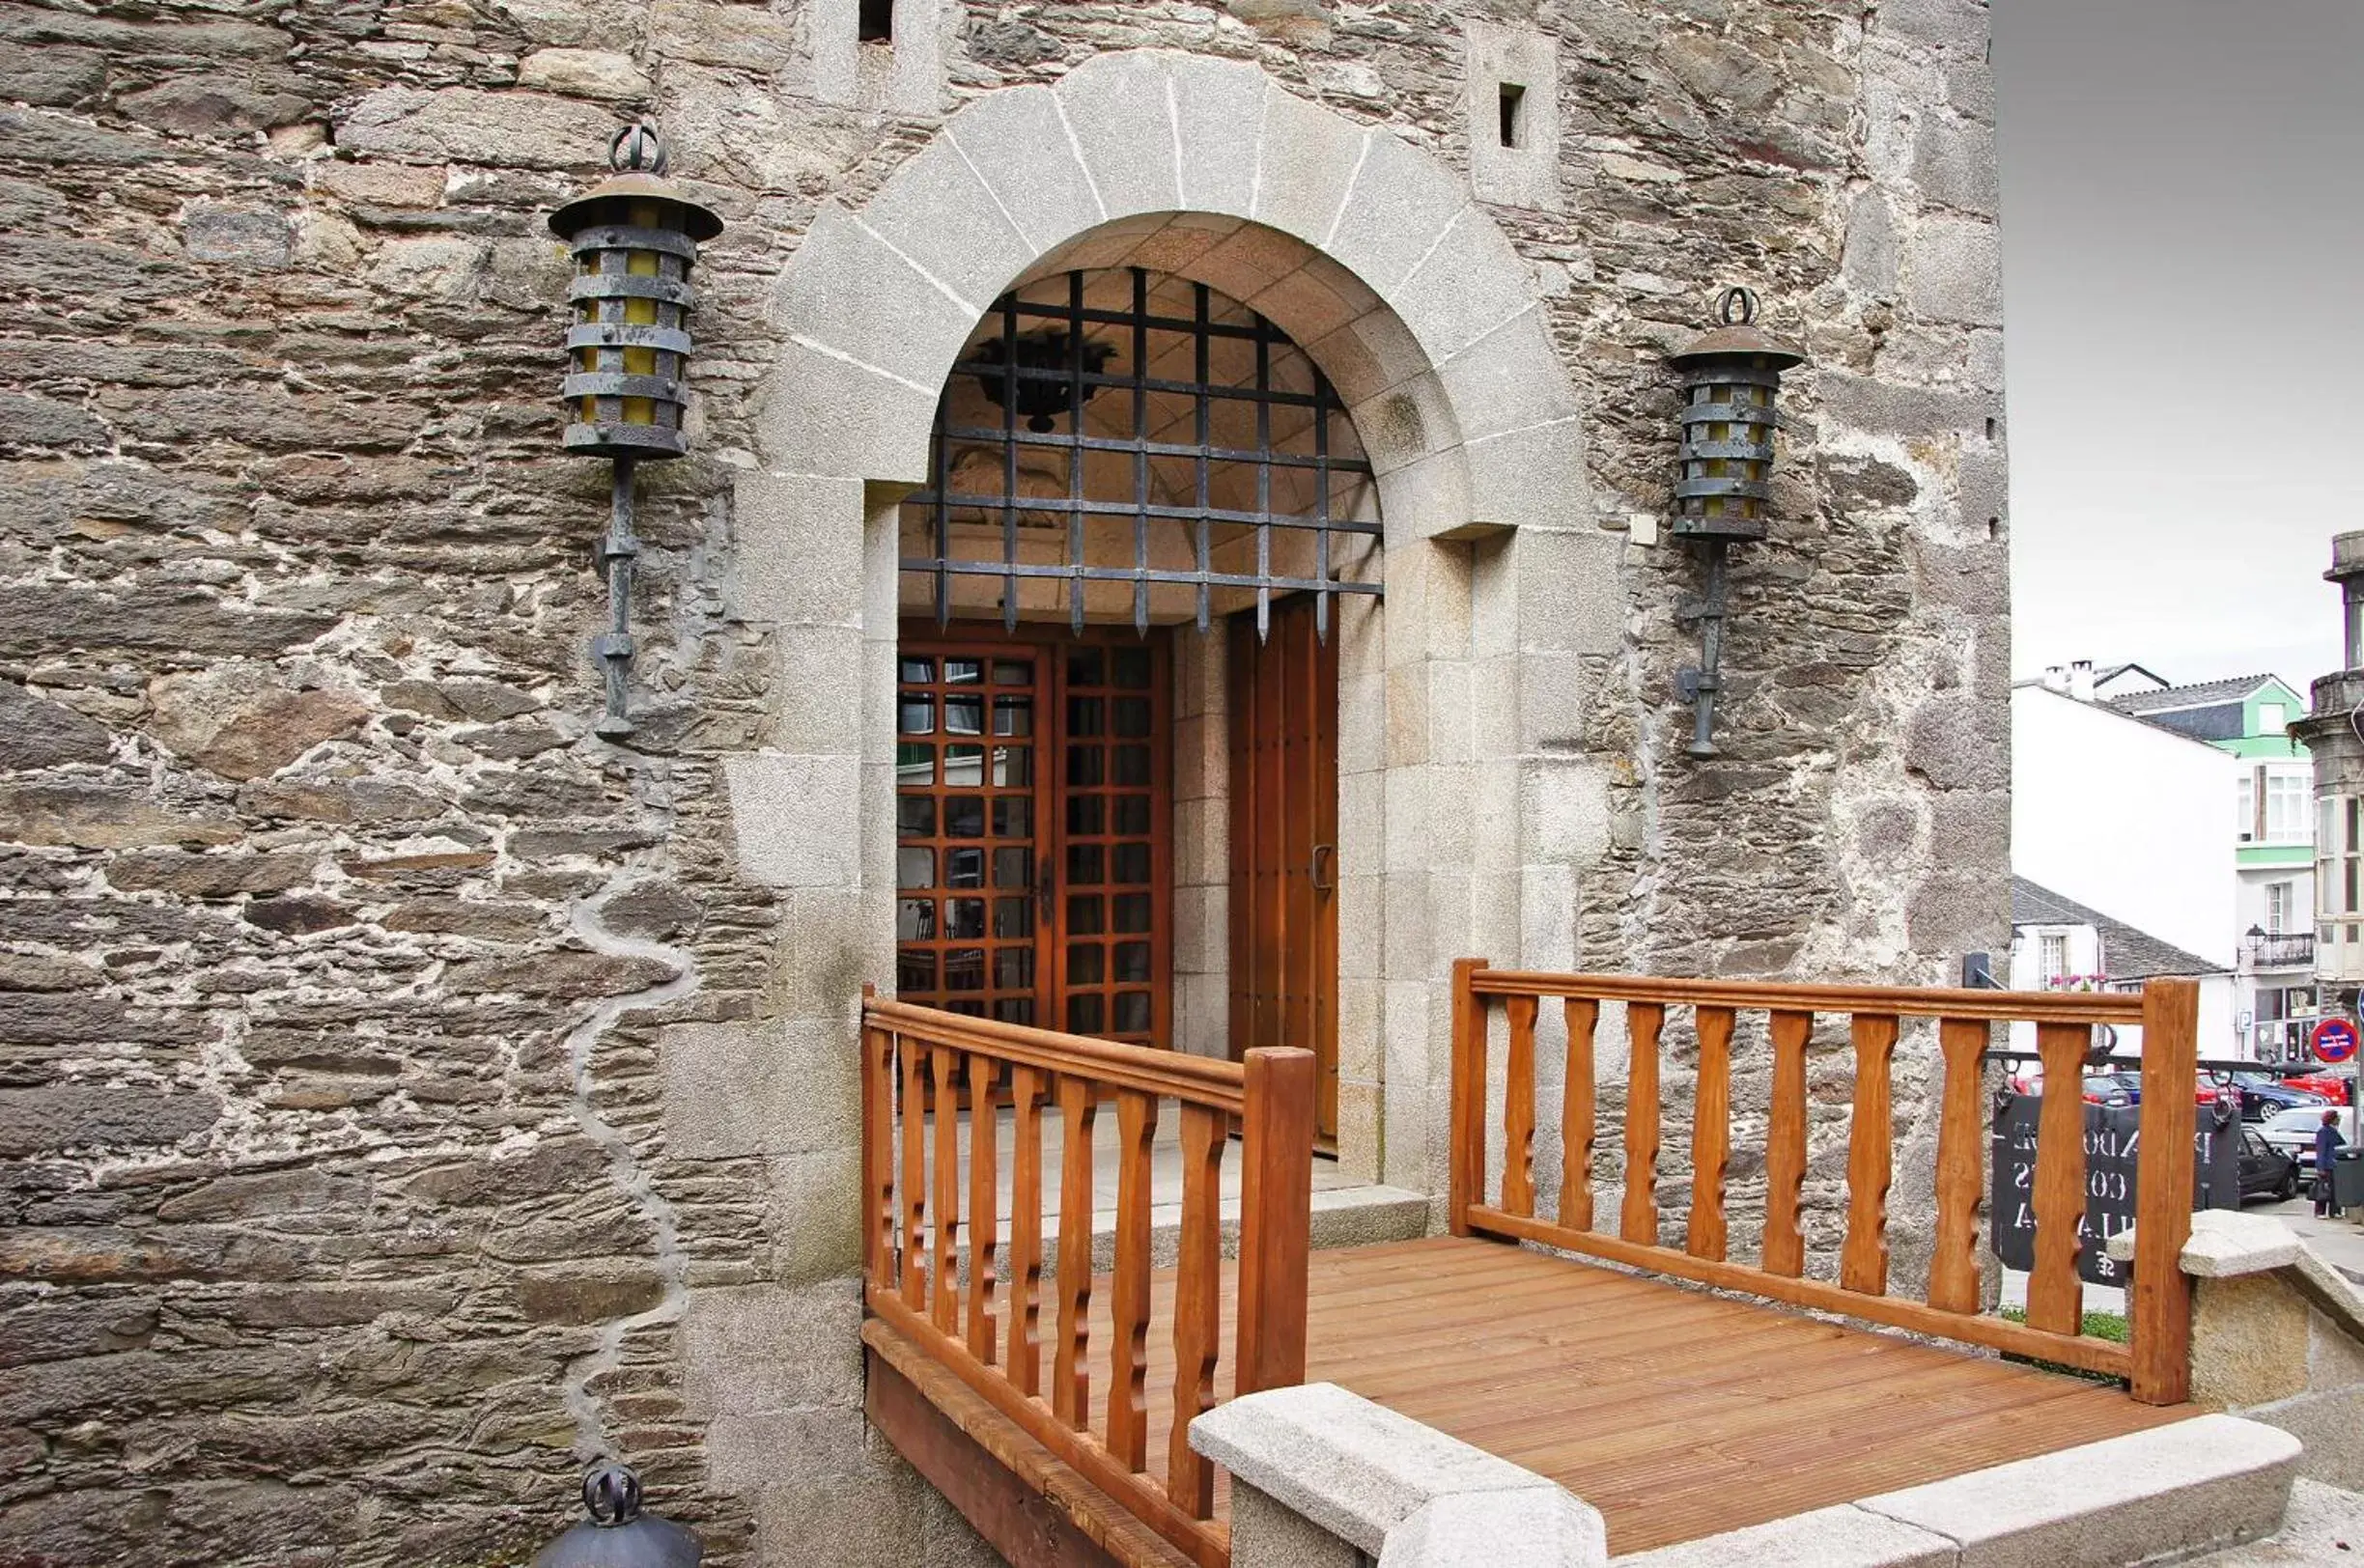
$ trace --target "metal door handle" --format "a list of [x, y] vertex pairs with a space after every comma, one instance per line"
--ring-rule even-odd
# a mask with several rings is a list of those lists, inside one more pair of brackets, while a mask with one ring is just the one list
[[1328, 892], [1336, 890], [1335, 879], [1325, 880], [1324, 867], [1335, 862], [1336, 847], [1328, 843], [1313, 847], [1309, 872], [1312, 887], [1316, 892]]

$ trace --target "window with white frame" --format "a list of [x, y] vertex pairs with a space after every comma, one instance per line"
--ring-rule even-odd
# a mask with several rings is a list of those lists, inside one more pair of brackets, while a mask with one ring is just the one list
[[2260, 703], [2258, 707], [2258, 733], [2262, 735], [2277, 735], [2287, 733], [2287, 705], [2280, 703]]
[[2237, 835], [2239, 842], [2252, 842], [2256, 829], [2255, 770], [2243, 770], [2237, 781]]
[[2308, 807], [2311, 795], [2311, 780], [2305, 773], [2293, 770], [2274, 770], [2267, 773], [2266, 779], [2265, 839], [2270, 843], [2305, 843], [2308, 831]]
[[2284, 935], [2289, 929], [2294, 912], [2293, 906], [2294, 884], [2290, 882], [2278, 882], [2266, 884], [2266, 929], [2269, 935]]
[[2042, 934], [2039, 939], [2039, 979], [2041, 986], [2048, 989], [2059, 984], [2068, 973], [2068, 937], [2064, 934]]

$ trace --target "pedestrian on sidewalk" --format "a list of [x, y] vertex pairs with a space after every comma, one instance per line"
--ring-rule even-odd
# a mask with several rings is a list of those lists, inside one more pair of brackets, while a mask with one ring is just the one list
[[2345, 1140], [2337, 1127], [2339, 1113], [2336, 1108], [2325, 1107], [2314, 1138], [2315, 1186], [2314, 1192], [2314, 1213], [2317, 1218], [2334, 1218], [2340, 1213], [2334, 1197], [2334, 1151], [2345, 1144]]

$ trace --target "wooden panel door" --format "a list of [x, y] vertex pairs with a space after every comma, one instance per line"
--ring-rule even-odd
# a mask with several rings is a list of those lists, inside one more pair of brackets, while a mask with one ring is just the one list
[[974, 629], [907, 628], [898, 651], [897, 758], [897, 992], [899, 998], [973, 1015], [1163, 1048], [1171, 1041], [1171, 729], [1168, 663], [1165, 639]]
[[1337, 666], [1336, 643], [1318, 638], [1309, 599], [1276, 603], [1268, 639], [1259, 643], [1252, 616], [1234, 616], [1229, 625], [1227, 668], [1230, 750], [1230, 1050], [1235, 1059], [1252, 1047], [1288, 1046], [1311, 1049], [1317, 1060], [1317, 1132], [1326, 1142], [1337, 1136]]

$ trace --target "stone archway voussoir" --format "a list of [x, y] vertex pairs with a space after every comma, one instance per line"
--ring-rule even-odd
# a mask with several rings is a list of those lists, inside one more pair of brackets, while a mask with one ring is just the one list
[[999, 91], [978, 98], [949, 119], [944, 131], [1037, 255], [1110, 219], [1083, 162], [1051, 88], [1026, 87]]
[[794, 286], [781, 289], [774, 314], [775, 327], [790, 339], [834, 350], [851, 361], [915, 387], [940, 387], [981, 309], [956, 297], [939, 281], [930, 280], [869, 229], [832, 203], [821, 207], [798, 252]]
[[1261, 135], [1253, 218], [1320, 249], [1328, 246], [1377, 132], [1275, 87], [1271, 89]]
[[1141, 51], [1100, 56], [1060, 82], [1054, 96], [1109, 219], [1179, 210], [1183, 204], [1178, 167], [1186, 151], [1173, 133], [1168, 94], [1172, 73], [1159, 56]]
[[965, 157], [945, 137], [940, 136], [903, 164], [859, 214], [859, 221], [884, 242], [901, 254], [920, 279], [883, 277], [879, 283], [899, 293], [931, 276], [969, 304], [977, 316], [1038, 258], [1041, 250], [1021, 232]]
[[826, 476], [919, 485], [926, 481], [929, 463], [929, 440], [938, 396], [807, 344], [783, 340], [769, 379], [769, 391], [755, 420], [758, 454], [770, 468]]

